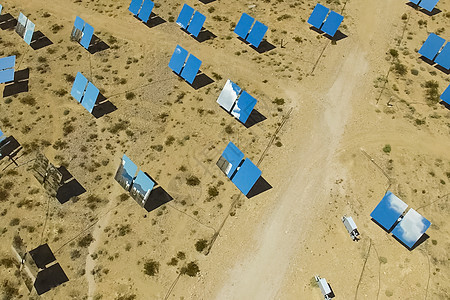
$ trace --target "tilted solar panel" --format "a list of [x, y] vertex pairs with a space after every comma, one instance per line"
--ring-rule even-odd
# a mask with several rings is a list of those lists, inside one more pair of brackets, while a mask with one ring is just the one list
[[381, 225], [384, 229], [389, 230], [394, 225], [397, 220], [403, 213], [407, 209], [408, 205], [401, 200], [389, 191], [388, 191], [380, 202], [375, 208], [370, 215], [375, 221]]
[[435, 60], [435, 62], [446, 69], [450, 69], [450, 42], [447, 42], [447, 43], [442, 50], [438, 55]]
[[1, 129], [0, 130], [0, 142], [4, 140], [6, 137], [6, 135], [5, 137]]
[[324, 21], [330, 10], [326, 7], [318, 3], [315, 7], [309, 18], [307, 22], [308, 23], [313, 26], [319, 29], [322, 25]]
[[422, 0], [419, 5], [420, 6], [426, 10], [430, 12], [432, 11], [438, 2], [440, 0]]
[[132, 0], [128, 9], [131, 12], [135, 15], [137, 15], [138, 14], [143, 2], [142, 0]]
[[321, 30], [326, 33], [332, 37], [333, 37], [338, 29], [344, 18], [343, 16], [333, 11], [332, 10], [326, 19], [325, 22], [322, 27]]
[[411, 2], [417, 5], [421, 0], [408, 0]]
[[200, 12], [196, 11], [188, 27], [187, 31], [193, 35], [193, 36], [198, 37], [199, 34], [201, 30], [206, 19], [206, 17], [202, 14]]
[[25, 34], [25, 30], [27, 21], [28, 21], [27, 17], [22, 13], [20, 12], [18, 19], [18, 21], [16, 25], [15, 31], [19, 34], [19, 36], [23, 38]]
[[0, 83], [4, 83], [14, 81], [14, 76], [15, 72], [14, 69], [6, 69], [8, 70], [4, 70], [0, 71]]
[[440, 97], [441, 100], [445, 102], [449, 105], [450, 105], [450, 85], [449, 85], [444, 92]]
[[251, 189], [260, 177], [262, 173], [256, 165], [254, 165], [252, 161], [247, 157], [244, 162], [240, 167], [235, 175], [231, 180], [241, 192], [245, 195], [247, 195]]
[[34, 34], [35, 24], [29, 20], [28, 20], [25, 31], [24, 38], [24, 40], [29, 46], [32, 40], [33, 34]]
[[181, 77], [185, 79], [188, 83], [192, 84], [199, 70], [202, 63], [203, 62], [194, 56], [195, 55], [190, 54], [184, 68], [183, 69], [181, 73]]
[[242, 90], [239, 86], [230, 80], [228, 79], [226, 83], [217, 100], [217, 103], [222, 107], [229, 112], [230, 112], [233, 106]]
[[243, 13], [234, 30], [234, 31], [237, 35], [243, 39], [246, 39], [252, 25], [255, 19], [247, 14], [245, 13]]
[[430, 33], [430, 34], [418, 52], [420, 54], [430, 60], [434, 60], [435, 57], [445, 42], [445, 39], [442, 38], [433, 33]]
[[258, 48], [264, 36], [268, 29], [268, 27], [262, 23], [258, 21], [256, 21], [251, 30], [247, 38], [247, 41], [255, 47]]
[[15, 55], [13, 56], [11, 56], [0, 58], [0, 70], [9, 69], [15, 67], [15, 63], [16, 57]]
[[78, 72], [76, 76], [72, 87], [71, 94], [78, 102], [81, 102], [82, 99], [87, 85], [88, 83], [88, 81], [85, 76]]
[[188, 54], [188, 51], [181, 47], [182, 46], [177, 45], [169, 63], [169, 67], [176, 73], [179, 74], [184, 65], [186, 58]]
[[184, 4], [182, 9], [176, 21], [176, 23], [180, 26], [185, 29], [187, 29], [195, 10], [193, 8], [186, 4]]
[[92, 113], [94, 107], [99, 94], [99, 89], [96, 87], [90, 82], [89, 82], [87, 86], [86, 91], [82, 100], [81, 104], [91, 113]]
[[86, 23], [84, 28], [82, 37], [80, 41], [80, 44], [86, 49], [88, 49], [94, 33], [94, 29], [90, 24]]
[[408, 248], [412, 248], [414, 245], [426, 231], [430, 226], [432, 222], [429, 221], [413, 209], [410, 209], [405, 215], [402, 219], [395, 227], [392, 232], [394, 236], [404, 243]]
[[122, 186], [125, 190], [130, 190], [130, 188], [137, 172], [138, 168], [128, 157], [124, 154], [122, 158], [121, 165], [120, 165], [115, 177], [116, 181], [118, 181]]
[[231, 114], [236, 117], [240, 121], [245, 124], [254, 108], [257, 102], [257, 100], [246, 92], [247, 91], [243, 91], [232, 110]]
[[0, 15], [2, 11], [2, 5], [0, 3]]
[[244, 153], [231, 142], [229, 142], [227, 146], [224, 150], [222, 154], [222, 157], [226, 160], [227, 164], [222, 168], [221, 168], [227, 176], [230, 179], [235, 172], [237, 168], [242, 161], [244, 157]]
[[134, 199], [142, 205], [144, 205], [146, 201], [147, 201], [152, 190], [155, 185], [155, 182], [150, 179], [143, 171], [139, 170], [138, 174], [136, 178], [133, 182], [130, 192]]
[[154, 7], [154, 3], [152, 1], [148, 0], [144, 0], [143, 6], [142, 7], [138, 15], [138, 18], [142, 20], [142, 21], [146, 23], [149, 19], [153, 8]]
[[80, 30], [83, 31], [85, 23], [85, 21], [81, 18], [78, 16], [77, 15], [74, 23], [74, 26], [75, 28]]

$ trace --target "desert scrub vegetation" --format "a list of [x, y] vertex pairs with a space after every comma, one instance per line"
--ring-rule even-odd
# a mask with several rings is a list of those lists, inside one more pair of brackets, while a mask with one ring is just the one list
[[113, 125], [108, 128], [108, 131], [113, 134], [115, 134], [119, 133], [119, 132], [127, 129], [130, 123], [129, 121], [125, 120], [119, 119], [119, 121]]
[[85, 248], [89, 247], [89, 246], [94, 240], [93, 236], [89, 232], [89, 234], [85, 236], [80, 240], [78, 242], [78, 246], [81, 247]]
[[191, 277], [195, 277], [200, 271], [199, 267], [198, 266], [195, 262], [190, 262], [185, 266], [183, 266], [180, 270], [180, 274], [183, 275], [187, 275]]
[[36, 100], [33, 96], [29, 95], [27, 95], [25, 96], [20, 99], [20, 103], [28, 105], [33, 106], [36, 104]]
[[383, 148], [384, 149], [382, 149], [384, 153], [389, 153], [391, 152], [391, 148], [390, 144], [386, 144]]
[[159, 262], [156, 261], [152, 259], [148, 259], [144, 264], [144, 274], [151, 276], [155, 276], [159, 271], [159, 266], [160, 266]]
[[135, 93], [130, 91], [128, 93], [127, 91], [125, 96], [127, 100], [133, 100], [135, 97]]
[[208, 245], [208, 241], [204, 239], [202, 239], [198, 240], [195, 244], [195, 247], [198, 252], [202, 252]]
[[424, 87], [426, 88], [425, 92], [427, 101], [431, 104], [434, 104], [439, 102], [440, 100], [440, 94], [438, 88], [439, 88], [439, 84], [437, 81], [433, 80], [429, 80], [424, 83]]
[[186, 179], [186, 184], [190, 186], [198, 186], [200, 183], [200, 179], [194, 175], [192, 175], [187, 178]]

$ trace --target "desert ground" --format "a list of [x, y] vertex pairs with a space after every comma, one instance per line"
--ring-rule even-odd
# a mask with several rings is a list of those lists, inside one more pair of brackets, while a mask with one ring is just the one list
[[[450, 109], [437, 100], [449, 83], [450, 75], [422, 60], [417, 52], [431, 31], [450, 41], [450, 0], [440, 0], [437, 13], [429, 15], [408, 5], [406, 0], [328, 0], [320, 2], [345, 16], [337, 42], [312, 30], [306, 22], [317, 1], [269, 0], [251, 2], [231, 0], [185, 2], [206, 16], [205, 28], [214, 35], [203, 41], [194, 40], [175, 23], [184, 1], [155, 1], [153, 21], [145, 25], [128, 11], [129, 0], [30, 1], [4, 0], [2, 15], [23, 12], [52, 43], [34, 51], [9, 26], [0, 27], [0, 56], [17, 55], [16, 71], [29, 69], [28, 91], [2, 97], [0, 104], [0, 129], [18, 140], [23, 148], [16, 158], [18, 168], [6, 158], [0, 162], [0, 294], [3, 299], [28, 299], [29, 292], [20, 276], [10, 247], [14, 234], [19, 231], [29, 251], [47, 242], [70, 280], [40, 296], [47, 299], [324, 299], [314, 280], [314, 274], [326, 278], [338, 299], [450, 299], [449, 215], [450, 173]], [[410, 251], [371, 220], [370, 214], [388, 189], [432, 222], [427, 239]], [[155, 209], [147, 212], [113, 179], [124, 153], [155, 180], [174, 199]], [[260, 169], [271, 188], [247, 199], [215, 164], [229, 140], [236, 144]], [[27, 169], [38, 150], [57, 166], [65, 166], [87, 192], [62, 204], [49, 195]], [[259, 100], [255, 108], [267, 119], [247, 128], [215, 103], [228, 78]], [[96, 119], [69, 95], [75, 73], [82, 72], [117, 109]], [[200, 70], [211, 82], [194, 88], [171, 71], [168, 63], [177, 43], [203, 61]], [[243, 11], [269, 26], [265, 51], [257, 51], [237, 38], [233, 30]], [[69, 38], [76, 15], [95, 27], [95, 35], [109, 47], [92, 54]], [[353, 242], [342, 223], [342, 215], [353, 216], [362, 238]]]

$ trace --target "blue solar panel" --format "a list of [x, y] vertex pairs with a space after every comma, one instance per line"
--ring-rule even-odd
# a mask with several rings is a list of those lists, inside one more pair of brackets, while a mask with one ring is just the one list
[[191, 21], [187, 30], [187, 31], [193, 35], [193, 36], [198, 37], [199, 34], [201, 30], [206, 19], [206, 17], [202, 14], [200, 12], [196, 11]]
[[0, 142], [4, 140], [6, 137], [6, 135], [5, 137], [3, 133], [0, 128]]
[[84, 31], [83, 30], [85, 24], [84, 20], [79, 17], [80, 16], [77, 16], [74, 23], [74, 27], [80, 30], [80, 31]]
[[141, 0], [132, 0], [128, 9], [131, 12], [135, 15], [137, 15], [141, 7], [143, 1]]
[[392, 232], [394, 236], [404, 243], [407, 247], [412, 248], [414, 245], [426, 231], [430, 226], [432, 222], [429, 221], [413, 209], [410, 209], [405, 215], [402, 219], [395, 227]]
[[224, 171], [226, 175], [230, 178], [231, 178], [234, 173], [239, 165], [242, 161], [244, 157], [244, 153], [231, 142], [229, 142], [229, 143], [225, 149], [222, 154], [222, 156], [229, 164], [225, 170]]
[[239, 36], [245, 40], [255, 19], [247, 14], [245, 13], [243, 13], [241, 17], [234, 30], [235, 33]]
[[426, 10], [430, 12], [432, 11], [438, 2], [440, 0], [422, 0], [419, 5]]
[[86, 49], [88, 49], [93, 35], [94, 33], [94, 28], [90, 25], [87, 23], [86, 23], [83, 31], [83, 35], [80, 41], [80, 44]]
[[20, 12], [19, 15], [18, 19], [18, 23], [20, 24], [24, 27], [25, 27], [27, 22], [27, 18], [24, 14]]
[[90, 81], [87, 86], [86, 91], [81, 103], [91, 114], [92, 112], [92, 111], [96, 103], [97, 98], [99, 94], [99, 89], [96, 87], [95, 87]]
[[322, 31], [326, 33], [332, 37], [334, 36], [344, 18], [343, 16], [333, 11], [331, 11], [321, 29]]
[[268, 27], [260, 22], [258, 21], [256, 21], [254, 25], [247, 38], [247, 41], [251, 44], [257, 48], [260, 44], [264, 36], [268, 29]]
[[145, 173], [140, 170], [139, 170], [138, 174], [132, 185], [132, 191], [133, 189], [137, 192], [142, 195], [143, 199], [144, 203], [148, 198], [151, 191], [155, 185], [155, 181], [154, 183]]
[[243, 123], [245, 124], [245, 123], [253, 110], [253, 109], [257, 102], [257, 100], [246, 92], [247, 91], [243, 91], [232, 111], [231, 114], [237, 118]]
[[435, 57], [445, 42], [445, 39], [442, 38], [431, 32], [427, 39], [418, 52], [420, 54], [430, 60], [434, 60]]
[[440, 97], [441, 100], [445, 102], [449, 105], [450, 105], [450, 85], [449, 85], [444, 92]]
[[79, 102], [81, 102], [85, 90], [88, 83], [88, 80], [79, 72], [78, 72], [75, 79], [71, 92], [72, 97], [73, 97]]
[[450, 69], [450, 42], [447, 42], [447, 43], [442, 50], [438, 55], [435, 60], [435, 62], [446, 69]]
[[0, 3], [0, 15], [2, 10], [2, 5]]
[[407, 204], [405, 203], [389, 191], [388, 191], [383, 198], [370, 215], [375, 221], [381, 225], [384, 229], [389, 230], [392, 226], [403, 213], [407, 209]]
[[15, 66], [15, 62], [16, 56], [14, 55], [15, 56], [10, 56], [2, 58], [0, 58], [0, 70], [2, 70], [12, 68]]
[[169, 67], [176, 73], [179, 74], [184, 65], [186, 58], [188, 54], [188, 51], [181, 47], [182, 46], [177, 45], [169, 63]]
[[29, 20], [28, 21], [26, 26], [26, 30], [24, 36], [24, 41], [29, 45], [31, 43], [35, 27], [35, 24]]
[[217, 100], [217, 103], [219, 103], [221, 107], [222, 107], [229, 112], [230, 112], [239, 95], [241, 92], [241, 88], [233, 82], [232, 81], [228, 79], [226, 83]]
[[6, 69], [8, 70], [4, 70], [0, 71], [0, 83], [2, 83], [9, 82], [14, 80], [14, 69]]
[[247, 158], [238, 170], [235, 176], [231, 180], [236, 186], [243, 194], [247, 195], [251, 189], [257, 181], [262, 173], [257, 166], [253, 164], [251, 160]]
[[411, 0], [409, 1], [415, 4], [417, 4], [421, 1], [419, 0]]
[[138, 168], [124, 153], [122, 160], [122, 168], [123, 166], [122, 176], [127, 182], [130, 187], [136, 173], [138, 169]]
[[144, 0], [143, 6], [142, 7], [138, 15], [138, 18], [142, 20], [142, 21], [146, 23], [149, 19], [153, 8], [154, 7], [154, 3], [152, 1], [148, 0]]
[[330, 10], [324, 6], [320, 4], [317, 4], [314, 9], [307, 22], [311, 25], [319, 29], [322, 25], [327, 15]]
[[184, 4], [182, 9], [176, 21], [177, 24], [183, 28], [186, 29], [188, 26], [193, 14], [194, 14], [194, 9], [188, 5], [186, 4]]
[[186, 63], [186, 64], [181, 73], [181, 77], [185, 79], [188, 83], [192, 84], [199, 70], [202, 63], [203, 62], [194, 56], [194, 55], [190, 54]]

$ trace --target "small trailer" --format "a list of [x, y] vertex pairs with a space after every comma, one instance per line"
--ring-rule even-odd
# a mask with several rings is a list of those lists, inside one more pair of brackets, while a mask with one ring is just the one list
[[320, 278], [320, 276], [316, 274], [315, 279], [323, 295], [325, 300], [329, 300], [335, 297], [335, 296], [330, 286], [327, 282], [325, 278]]
[[345, 226], [353, 241], [358, 240], [359, 240], [359, 235], [360, 235], [357, 229], [357, 227], [355, 223], [352, 218], [353, 217], [347, 217], [345, 214], [342, 218], [342, 220]]

